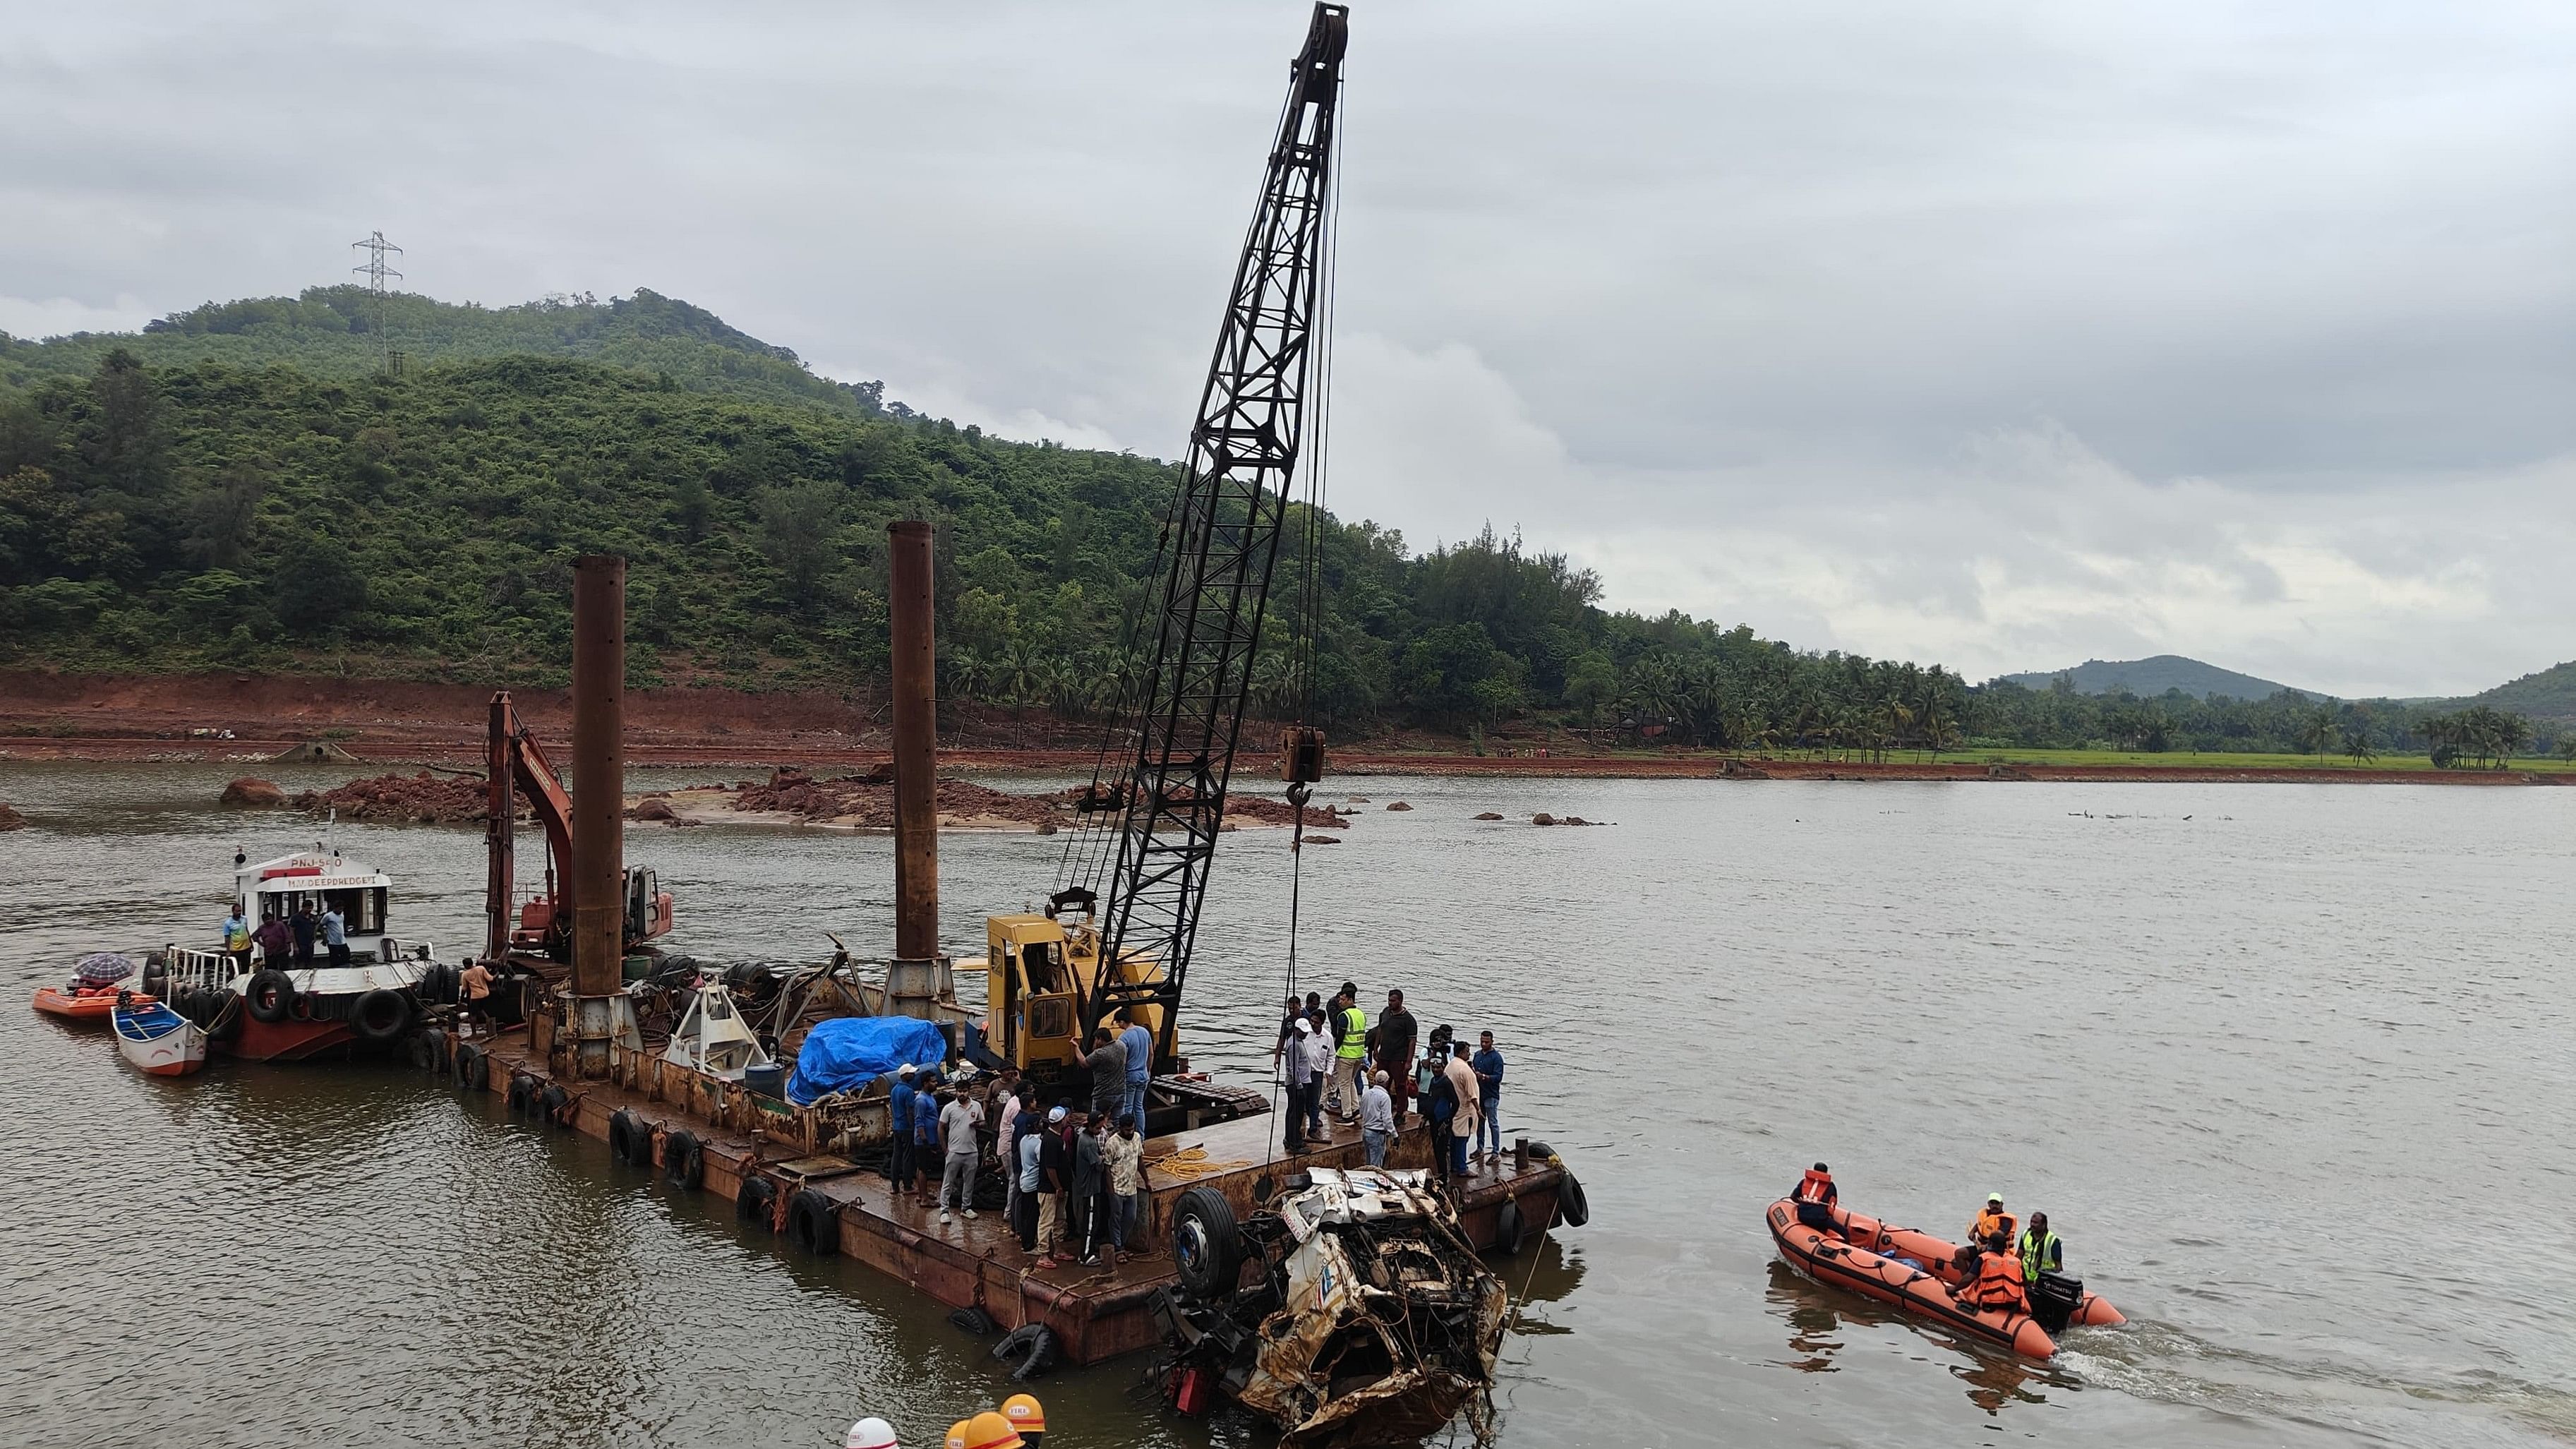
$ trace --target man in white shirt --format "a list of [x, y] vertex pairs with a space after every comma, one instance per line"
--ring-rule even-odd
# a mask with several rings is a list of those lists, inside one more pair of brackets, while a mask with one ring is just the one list
[[1310, 1029], [1309, 1034], [1300, 1040], [1300, 1049], [1308, 1075], [1305, 1102], [1307, 1122], [1305, 1133], [1311, 1140], [1329, 1141], [1323, 1114], [1323, 1094], [1335, 1070], [1337, 1057], [1334, 1039], [1321, 1029]]
[[1307, 1061], [1307, 1044], [1312, 1040], [1312, 1025], [1300, 1016], [1292, 1022], [1292, 1033], [1279, 1066], [1285, 1089], [1286, 1116], [1283, 1131], [1283, 1145], [1290, 1153], [1302, 1150], [1308, 1117], [1306, 1105], [1311, 1076]]
[[941, 1224], [952, 1223], [951, 1204], [969, 1220], [977, 1217], [972, 1200], [978, 1146], [975, 1129], [978, 1111], [963, 1092], [952, 1096], [939, 1110], [938, 1131], [944, 1147], [944, 1167], [939, 1199]]

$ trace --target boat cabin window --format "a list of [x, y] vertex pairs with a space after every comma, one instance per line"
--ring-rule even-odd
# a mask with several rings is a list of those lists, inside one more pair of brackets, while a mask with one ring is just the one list
[[327, 907], [336, 907], [342, 914], [347, 932], [352, 935], [382, 934], [386, 927], [389, 890], [384, 887], [360, 887], [319, 891], [262, 891], [259, 898], [259, 912], [276, 912], [282, 918], [291, 917], [299, 907], [310, 906], [318, 917]]

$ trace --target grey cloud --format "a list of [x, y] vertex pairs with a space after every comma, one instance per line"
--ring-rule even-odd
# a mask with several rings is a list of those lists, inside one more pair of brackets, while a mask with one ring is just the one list
[[[2565, 532], [2545, 494], [2576, 445], [2576, 11], [2540, 4], [2079, 7], [1977, 4], [1359, 4], [1347, 107], [1341, 322], [1352, 361], [1339, 504], [1428, 540], [1514, 520], [1604, 566], [1616, 602], [1748, 620], [1798, 641], [2012, 668], [2148, 649], [2249, 651], [2224, 662], [2286, 676], [2422, 691], [2489, 682], [2563, 654]], [[645, 285], [698, 302], [834, 371], [985, 425], [1171, 454], [1178, 446], [1303, 5], [871, 6], [178, 5], [19, 7], [0, 58], [0, 317], [92, 317], [337, 280], [350, 238], [384, 226], [421, 290], [487, 301]]]

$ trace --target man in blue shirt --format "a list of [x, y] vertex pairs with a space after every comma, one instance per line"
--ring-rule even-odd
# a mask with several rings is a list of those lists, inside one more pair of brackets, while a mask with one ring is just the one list
[[913, 1147], [916, 1092], [911, 1082], [916, 1069], [910, 1064], [904, 1064], [898, 1070], [888, 1098], [888, 1112], [891, 1154], [889, 1173], [895, 1193], [908, 1191], [913, 1187], [915, 1166]]
[[1501, 1140], [1498, 1105], [1505, 1067], [1504, 1059], [1496, 1049], [1492, 1031], [1480, 1033], [1480, 1048], [1470, 1060], [1478, 1085], [1480, 1117], [1477, 1136], [1484, 1143], [1483, 1152], [1491, 1159], [1498, 1160]]
[[1134, 1120], [1140, 1132], [1144, 1130], [1146, 1094], [1151, 1075], [1154, 1035], [1138, 1021], [1132, 1008], [1123, 1008], [1120, 1014], [1129, 1023], [1119, 1037], [1126, 1051], [1126, 1082], [1123, 1115]]
[[[926, 1087], [915, 1094], [915, 1160], [921, 1171], [922, 1200], [927, 1205], [936, 1202], [939, 1184], [931, 1164], [937, 1161], [939, 1134], [939, 1116], [942, 1105], [940, 1088]], [[934, 1083], [940, 1080], [935, 1067], [930, 1076]]]
[[320, 922], [322, 940], [328, 952], [329, 964], [336, 967], [344, 967], [350, 964], [350, 952], [347, 942], [345, 919], [337, 905], [327, 903]]

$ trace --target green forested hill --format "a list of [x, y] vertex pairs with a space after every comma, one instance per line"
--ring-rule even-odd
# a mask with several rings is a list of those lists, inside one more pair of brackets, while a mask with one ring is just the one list
[[[2219, 695], [2246, 701], [2267, 699], [2290, 687], [2177, 655], [2159, 655], [2132, 661], [2089, 660], [2070, 669], [2005, 675], [2004, 679], [2031, 689], [2048, 689], [2059, 676], [2068, 677], [2077, 693], [2096, 695], [2124, 690], [2141, 697], [2156, 697], [2173, 690], [2204, 698]], [[2325, 696], [2312, 691], [2295, 691], [2317, 699]]]
[[[397, 296], [387, 326], [406, 362], [390, 376], [365, 293], [336, 288], [194, 309], [134, 335], [0, 342], [0, 664], [123, 673], [226, 668], [354, 672], [478, 683], [560, 681], [569, 664], [569, 562], [586, 551], [627, 555], [635, 682], [872, 689], [884, 677], [883, 524], [910, 515], [938, 523], [942, 664], [951, 696], [1090, 717], [1108, 707], [1175, 468], [1147, 458], [997, 440], [825, 378], [697, 307], [651, 294], [485, 310]], [[1562, 557], [1492, 533], [1420, 556], [1374, 524], [1325, 519], [1318, 528], [1323, 608], [1314, 711], [1342, 737], [1410, 725], [1463, 734], [1540, 722], [1594, 728], [1604, 740], [1850, 752], [2009, 745], [2336, 753], [2447, 746], [2460, 761], [2493, 760], [2532, 743], [2529, 729], [2492, 710], [2443, 719], [2409, 706], [2036, 690], [2003, 681], [1975, 690], [1944, 668], [1807, 651], [1703, 620], [1603, 611], [1598, 578]], [[1285, 611], [1273, 615], [1255, 696], [1272, 713], [1291, 705]], [[1280, 578], [1299, 578], [1302, 524], [1293, 517]]]
[[809, 372], [793, 351], [754, 339], [701, 308], [643, 290], [623, 299], [548, 299], [495, 309], [396, 292], [379, 301], [361, 286], [310, 288], [296, 298], [263, 298], [208, 304], [149, 324], [142, 334], [81, 334], [34, 343], [0, 334], [0, 385], [26, 386], [46, 377], [85, 377], [116, 349], [156, 368], [212, 362], [254, 367], [282, 362], [317, 376], [357, 380], [384, 370], [389, 345], [406, 369], [516, 355], [572, 358], [669, 377], [689, 390], [776, 401], [814, 401], [865, 417], [879, 413], [879, 384], [843, 384]]
[[2463, 703], [2525, 714], [2536, 719], [2576, 723], [2576, 660], [2519, 678], [2475, 696]]

